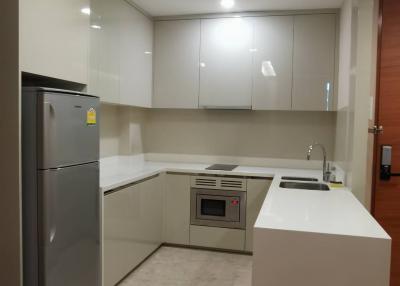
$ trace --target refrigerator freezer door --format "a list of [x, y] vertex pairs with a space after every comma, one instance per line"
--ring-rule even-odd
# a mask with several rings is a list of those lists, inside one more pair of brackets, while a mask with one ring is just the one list
[[97, 161], [99, 156], [99, 104], [99, 99], [94, 97], [45, 92], [38, 95], [38, 108], [37, 112], [38, 128], [38, 169], [46, 169], [62, 167], [92, 162]]
[[101, 276], [100, 222], [99, 207], [100, 203], [99, 180], [99, 167], [98, 162], [94, 163], [58, 169], [38, 171], [38, 208], [39, 240], [39, 285], [46, 286], [100, 286]]

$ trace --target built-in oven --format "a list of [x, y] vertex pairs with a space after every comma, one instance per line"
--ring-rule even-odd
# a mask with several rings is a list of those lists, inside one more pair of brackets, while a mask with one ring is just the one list
[[246, 229], [246, 180], [239, 178], [226, 177], [196, 176], [192, 178], [191, 199], [191, 224], [196, 225], [227, 228], [240, 229]]

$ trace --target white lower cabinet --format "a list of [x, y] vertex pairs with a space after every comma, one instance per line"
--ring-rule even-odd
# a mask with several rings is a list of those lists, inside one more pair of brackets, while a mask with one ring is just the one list
[[184, 245], [189, 245], [190, 208], [190, 175], [166, 174], [165, 178], [164, 201], [164, 241], [168, 243]]
[[104, 226], [103, 230], [104, 256], [104, 286], [108, 286], [115, 285], [126, 275], [137, 266], [149, 255], [161, 245], [162, 241], [162, 208], [163, 196], [160, 190], [160, 177], [155, 177], [138, 183], [105, 195], [104, 200]]
[[245, 250], [252, 252], [253, 250], [253, 239], [254, 225], [271, 184], [272, 179], [247, 179], [247, 194], [246, 231], [246, 237]]
[[271, 179], [247, 179], [246, 230], [190, 225], [190, 175], [168, 173], [146, 179], [137, 183], [108, 193], [104, 196], [103, 207], [103, 250], [104, 286], [111, 286], [116, 284], [138, 265], [164, 242], [174, 244], [242, 251], [252, 251], [253, 227], [270, 185]]
[[190, 245], [193, 246], [208, 247], [213, 248], [234, 250], [243, 251], [245, 246], [245, 230], [213, 227], [190, 225]]

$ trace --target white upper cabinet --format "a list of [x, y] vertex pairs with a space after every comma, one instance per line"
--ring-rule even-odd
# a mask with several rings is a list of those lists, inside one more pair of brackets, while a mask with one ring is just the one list
[[199, 103], [200, 107], [211, 108], [228, 108], [251, 109], [252, 103], [251, 97], [252, 83], [252, 51], [253, 29], [251, 19], [237, 17], [239, 18], [231, 18], [209, 19], [201, 20], [201, 46], [200, 69], [200, 92]]
[[89, 15], [82, 13], [81, 9], [90, 7], [89, 0], [61, 0], [57, 1], [51, 0], [20, 0], [20, 65], [22, 71], [40, 75], [84, 84], [87, 84], [88, 64], [89, 20]]
[[120, 25], [120, 47], [119, 51], [120, 57], [120, 103], [126, 105], [131, 105], [141, 107], [151, 107], [152, 103], [152, 86], [153, 82], [152, 78], [153, 44], [153, 22], [126, 2], [122, 1], [121, 9], [119, 13]]
[[[234, 17], [194, 20], [158, 21], [155, 28], [155, 44], [154, 85], [153, 106], [160, 108], [214, 108], [268, 110], [294, 110], [327, 111], [335, 110], [335, 88], [336, 14], [309, 14], [255, 17]], [[197, 54], [200, 46], [200, 58]]]
[[199, 84], [199, 60], [200, 38], [200, 20], [179, 20], [177, 21], [159, 21], [155, 23], [154, 86], [153, 107], [158, 108], [180, 108], [193, 109], [198, 108]]
[[102, 102], [143, 107], [151, 107], [152, 93], [152, 61], [153, 39], [153, 24], [151, 20], [142, 14], [132, 6], [123, 0], [92, 0], [91, 28], [90, 43], [90, 62], [89, 84], [88, 89], [90, 93], [100, 96]]
[[336, 29], [336, 15], [332, 14], [323, 14], [319, 15], [309, 15], [295, 16], [294, 21], [294, 47], [293, 70], [293, 110], [326, 111], [334, 110], [334, 89], [335, 67]]
[[253, 110], [291, 110], [292, 106], [292, 79], [293, 39], [293, 16], [272, 16], [270, 17], [262, 17], [254, 19], [254, 44], [252, 52], [254, 53], [253, 70]]
[[120, 104], [120, 84], [119, 75], [120, 71], [119, 36], [119, 1], [99, 0], [91, 0], [91, 22], [89, 60], [89, 79], [88, 92], [100, 97], [102, 102]]

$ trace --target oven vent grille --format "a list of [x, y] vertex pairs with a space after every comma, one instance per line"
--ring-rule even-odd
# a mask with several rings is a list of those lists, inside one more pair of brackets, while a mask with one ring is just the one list
[[191, 186], [195, 188], [201, 188], [226, 190], [241, 191], [246, 191], [247, 186], [246, 185], [246, 179], [240, 178], [213, 177], [211, 176], [192, 176], [191, 181]]
[[221, 187], [225, 188], [242, 189], [243, 187], [243, 181], [239, 180], [221, 180]]
[[198, 186], [215, 187], [217, 187], [217, 181], [216, 179], [208, 178], [196, 178], [195, 183]]

